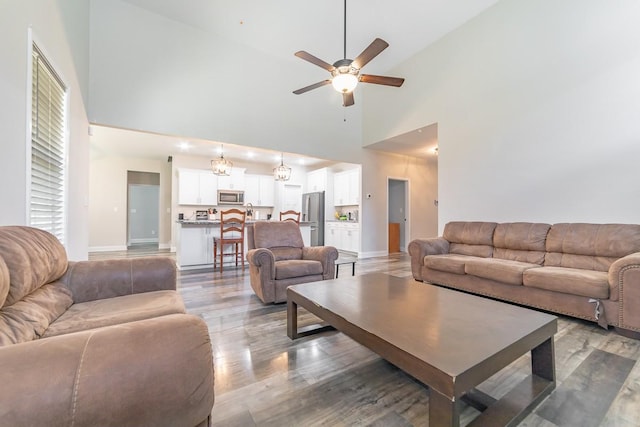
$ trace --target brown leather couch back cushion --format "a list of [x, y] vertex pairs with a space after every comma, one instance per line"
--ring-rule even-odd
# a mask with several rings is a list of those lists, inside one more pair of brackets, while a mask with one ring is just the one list
[[304, 245], [299, 227], [295, 222], [289, 221], [262, 221], [254, 223], [254, 240], [256, 248], [268, 248], [283, 247], [302, 248]]
[[490, 222], [454, 222], [446, 223], [443, 236], [446, 240], [450, 242], [450, 247], [449, 252], [455, 254], [485, 257], [491, 257], [493, 252], [493, 235], [497, 224]]
[[548, 234], [546, 242], [547, 253], [545, 257], [545, 265], [574, 268], [589, 269], [600, 271], [607, 271], [609, 267], [616, 259], [635, 252], [640, 252], [640, 225], [630, 224], [598, 224], [576, 223], [559, 223], [552, 226]]
[[551, 225], [542, 223], [535, 223], [519, 222], [517, 223], [501, 223], [496, 226], [493, 238], [494, 250], [493, 257], [503, 259], [537, 264], [542, 265], [545, 257], [545, 244], [547, 235]]
[[8, 269], [10, 277], [10, 284], [9, 291], [3, 306], [10, 306], [40, 287], [58, 279], [65, 273], [68, 264], [65, 250], [61, 243], [52, 235], [42, 230], [30, 227], [18, 226], [2, 226], [0, 230], [0, 253]]

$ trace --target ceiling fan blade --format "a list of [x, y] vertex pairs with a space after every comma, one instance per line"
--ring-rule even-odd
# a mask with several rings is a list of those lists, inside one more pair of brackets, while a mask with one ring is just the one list
[[326, 80], [322, 81], [302, 88], [297, 90], [293, 91], [293, 93], [298, 95], [309, 91], [323, 86], [331, 83], [331, 82], [330, 78]]
[[354, 105], [354, 97], [353, 92], [346, 92], [348, 93], [343, 93], [343, 106], [346, 107], [353, 105]]
[[335, 68], [334, 66], [312, 55], [305, 51], [297, 51], [294, 55], [300, 58], [320, 67], [330, 72], [332, 72]]
[[359, 81], [366, 83], [370, 83], [375, 84], [393, 86], [398, 87], [402, 86], [403, 82], [404, 82], [404, 78], [393, 77], [362, 74], [359, 78]]
[[387, 42], [379, 38], [377, 38], [351, 63], [355, 68], [360, 69], [364, 66], [385, 49], [390, 45]]

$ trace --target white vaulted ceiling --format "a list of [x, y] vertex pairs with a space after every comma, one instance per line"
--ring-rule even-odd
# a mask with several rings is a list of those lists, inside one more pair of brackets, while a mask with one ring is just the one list
[[[221, 36], [238, 43], [244, 44], [273, 56], [289, 58], [298, 50], [304, 50], [330, 63], [343, 57], [343, 0], [124, 0], [129, 3], [169, 18]], [[370, 64], [383, 73], [408, 58], [494, 4], [498, 0], [347, 0], [347, 57], [354, 58], [377, 37], [386, 40], [391, 46]], [[310, 64], [300, 61], [299, 72], [308, 74], [312, 82], [318, 71]]]
[[[343, 56], [343, 0], [125, 0], [121, 3], [212, 35], [216, 48], [206, 44], [204, 66], [180, 62], [184, 58], [192, 59], [194, 55], [183, 55], [171, 61], [162, 55], [176, 53], [171, 47], [161, 48], [151, 57], [159, 66], [121, 75], [121, 68], [136, 67], [136, 49], [124, 54], [127, 44], [139, 42], [127, 15], [111, 15], [110, 0], [93, 0], [103, 4], [93, 16], [97, 20], [92, 55], [92, 76], [91, 119], [95, 124], [203, 139], [324, 158], [353, 160], [360, 142], [362, 105], [367, 102], [361, 88], [355, 89], [355, 107], [341, 108], [341, 98], [330, 86], [317, 89], [312, 93], [293, 95], [292, 90], [329, 78], [327, 71], [293, 56], [296, 51], [303, 50], [331, 64]], [[347, 57], [353, 59], [377, 37], [386, 40], [390, 46], [365, 66], [366, 74], [393, 75], [393, 68], [494, 4], [498, 0], [347, 0]], [[400, 132], [397, 138], [375, 144], [369, 148], [420, 157], [430, 156], [435, 139], [431, 133]], [[167, 88], [159, 86], [136, 97], [131, 94], [150, 85], [150, 79], [179, 75], [184, 70], [194, 71], [186, 79], [170, 81], [175, 109], [152, 99]], [[204, 80], [203, 93], [215, 93], [216, 102], [195, 104], [203, 99], [189, 83], [194, 78]], [[127, 28], [133, 38], [123, 38], [126, 47], [120, 50], [109, 38], [118, 39], [121, 28]], [[164, 107], [165, 121], [153, 112], [159, 105]], [[410, 90], [406, 86], [401, 89], [382, 87], [382, 91]], [[192, 44], [184, 44], [180, 49], [198, 49]], [[238, 72], [217, 72], [221, 69], [235, 68]], [[192, 113], [204, 110], [205, 114], [198, 118]], [[106, 45], [113, 49], [100, 51]], [[143, 49], [151, 44], [139, 44]]]

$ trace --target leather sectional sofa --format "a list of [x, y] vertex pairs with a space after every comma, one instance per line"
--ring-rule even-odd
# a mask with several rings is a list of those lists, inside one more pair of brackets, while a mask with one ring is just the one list
[[446, 224], [442, 237], [413, 240], [409, 246], [412, 272], [414, 279], [548, 311], [597, 322], [604, 327], [613, 326], [623, 335], [640, 338], [640, 225], [617, 224], [562, 223], [553, 225], [540, 223], [451, 222]]
[[208, 328], [202, 319], [185, 313], [185, 307], [176, 290], [176, 265], [170, 258], [146, 258], [97, 261], [68, 262], [64, 248], [54, 236], [39, 229], [17, 226], [0, 227], [0, 412], [0, 426], [209, 426], [214, 397], [214, 385], [212, 351]]

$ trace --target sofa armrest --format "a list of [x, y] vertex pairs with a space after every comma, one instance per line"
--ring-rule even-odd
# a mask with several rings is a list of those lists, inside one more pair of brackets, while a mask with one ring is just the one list
[[6, 346], [0, 349], [0, 379], [1, 425], [22, 426], [40, 425], [55, 426], [116, 426], [171, 425], [195, 426], [208, 418], [214, 402], [214, 376], [211, 344], [207, 327], [202, 319], [191, 315], [177, 314]]
[[412, 240], [407, 248], [411, 257], [411, 267], [413, 276], [415, 280], [422, 281], [422, 273], [421, 269], [424, 264], [424, 257], [428, 255], [447, 254], [449, 251], [449, 242], [441, 236], [436, 238], [416, 239]]
[[250, 283], [254, 291], [263, 303], [270, 303], [275, 301], [275, 255], [268, 249], [262, 247], [257, 249], [252, 249], [247, 252], [247, 259], [249, 264], [250, 276]]
[[176, 290], [176, 264], [171, 258], [163, 257], [144, 257], [140, 258], [71, 262], [64, 276], [60, 280], [72, 291], [74, 303], [76, 303], [146, 292], [162, 290]]
[[635, 331], [640, 331], [640, 252], [630, 254], [615, 261], [610, 267], [608, 273], [608, 279], [610, 287], [610, 295], [609, 299], [613, 301], [619, 301], [619, 315], [620, 323], [619, 327]]
[[335, 276], [335, 262], [338, 257], [338, 252], [336, 248], [332, 246], [319, 246], [307, 247], [303, 247], [302, 258], [308, 260], [315, 260], [321, 262], [323, 269], [323, 280], [333, 279]]

